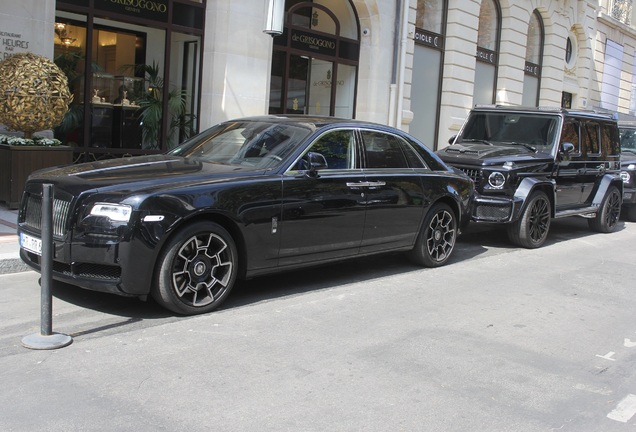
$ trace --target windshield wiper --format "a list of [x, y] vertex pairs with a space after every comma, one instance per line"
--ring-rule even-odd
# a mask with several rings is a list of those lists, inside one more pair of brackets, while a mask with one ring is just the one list
[[622, 153], [623, 152], [627, 152], [636, 154], [636, 149], [628, 148], [621, 148]]

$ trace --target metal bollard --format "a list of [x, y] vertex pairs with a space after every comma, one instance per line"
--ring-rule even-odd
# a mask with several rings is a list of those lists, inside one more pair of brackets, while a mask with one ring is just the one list
[[52, 332], [52, 279], [53, 243], [53, 208], [54, 186], [51, 184], [43, 184], [42, 199], [41, 232], [42, 249], [41, 262], [41, 277], [40, 281], [41, 289], [41, 329], [39, 334], [34, 334], [26, 336], [22, 339], [22, 345], [27, 348], [41, 350], [61, 348], [72, 344], [72, 339], [69, 335]]

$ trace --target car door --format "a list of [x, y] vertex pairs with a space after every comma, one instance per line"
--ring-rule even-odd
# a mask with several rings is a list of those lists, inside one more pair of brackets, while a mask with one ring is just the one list
[[[582, 198], [582, 187], [581, 176], [585, 169], [585, 159], [581, 151], [581, 134], [580, 125], [578, 121], [571, 119], [565, 121], [563, 127], [560, 139], [557, 158], [555, 164], [556, 200], [556, 209], [561, 210], [574, 207], [579, 206]], [[574, 146], [574, 150], [568, 153], [563, 152], [565, 143], [570, 143]]]
[[429, 206], [421, 177], [431, 172], [404, 139], [395, 135], [377, 130], [360, 129], [359, 134], [364, 150], [364, 170], [366, 186], [366, 205], [367, 211], [361, 249], [361, 253], [395, 249], [413, 245], [419, 231], [425, 208]]
[[[328, 131], [317, 138], [307, 149], [298, 161], [283, 177], [283, 204], [282, 219], [278, 226], [280, 233], [280, 243], [279, 266], [285, 266], [341, 258], [357, 254], [362, 240], [366, 207], [365, 189], [359, 183], [364, 180], [364, 174], [360, 167], [360, 160], [353, 129], [346, 128]], [[322, 155], [327, 163], [327, 167], [312, 173], [304, 167], [306, 156], [310, 152]]]

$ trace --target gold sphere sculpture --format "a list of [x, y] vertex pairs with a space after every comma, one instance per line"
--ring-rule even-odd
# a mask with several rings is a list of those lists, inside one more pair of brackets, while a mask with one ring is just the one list
[[73, 98], [68, 86], [68, 81], [66, 76], [59, 67], [48, 58], [30, 53], [17, 53], [0, 62], [0, 122], [13, 130], [24, 132], [26, 138], [30, 138], [34, 132], [48, 129], [58, 126], [66, 113]]

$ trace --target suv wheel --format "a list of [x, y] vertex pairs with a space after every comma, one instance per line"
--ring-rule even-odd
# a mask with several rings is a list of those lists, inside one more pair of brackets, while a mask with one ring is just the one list
[[608, 233], [614, 231], [619, 220], [621, 207], [622, 204], [620, 191], [614, 186], [610, 186], [605, 195], [597, 213], [593, 219], [588, 219], [589, 226], [592, 230], [603, 233]]
[[530, 249], [542, 246], [546, 239], [549, 229], [551, 218], [551, 204], [546, 194], [540, 190], [531, 195], [519, 219], [508, 226], [508, 236], [511, 242], [519, 246]]

